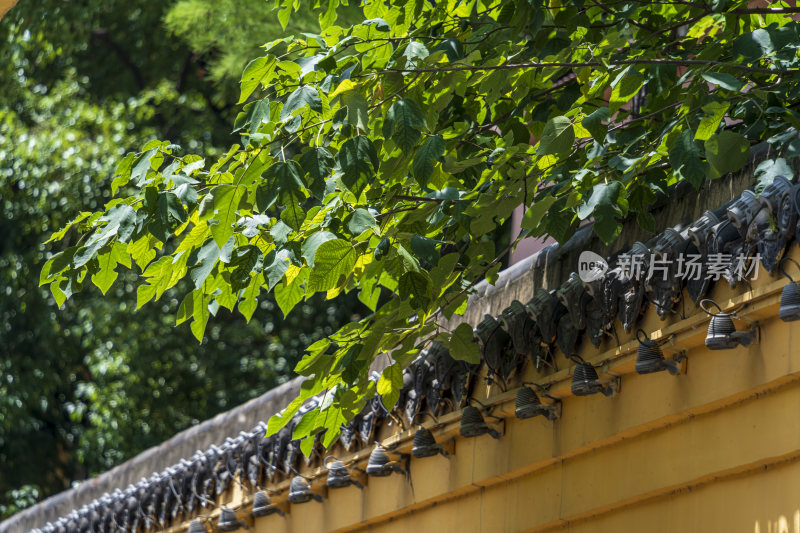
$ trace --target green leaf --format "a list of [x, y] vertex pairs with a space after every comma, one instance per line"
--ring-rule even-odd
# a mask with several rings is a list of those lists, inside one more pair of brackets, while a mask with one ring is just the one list
[[495, 285], [499, 277], [499, 272], [503, 265], [500, 261], [486, 272], [485, 278], [490, 285]]
[[537, 156], [553, 155], [562, 156], [570, 154], [575, 137], [573, 127], [569, 118], [562, 116], [558, 116], [549, 120], [546, 124], [536, 150]]
[[427, 188], [428, 180], [432, 174], [434, 169], [434, 163], [437, 161], [443, 161], [446, 147], [444, 139], [441, 135], [434, 135], [427, 138], [417, 151], [412, 162], [412, 174], [421, 187]]
[[387, 237], [383, 237], [378, 243], [375, 247], [373, 254], [376, 261], [383, 259], [387, 254], [389, 252], [391, 243]]
[[324, 231], [319, 231], [312, 234], [303, 242], [301, 249], [302, 257], [305, 258], [306, 262], [309, 266], [314, 266], [314, 257], [319, 246], [324, 242], [336, 239], [336, 235], [330, 232], [322, 230]]
[[210, 317], [209, 304], [213, 297], [210, 295], [205, 295], [201, 289], [196, 289], [186, 295], [179, 307], [178, 313], [176, 319], [176, 325], [180, 324], [191, 317], [192, 321], [190, 328], [197, 341], [202, 342], [205, 328]]
[[609, 103], [609, 109], [611, 114], [617, 113], [621, 106], [627, 103], [637, 94], [644, 84], [644, 77], [638, 73], [633, 73], [626, 76], [618, 83], [614, 86]]
[[427, 307], [430, 303], [433, 289], [431, 280], [427, 273], [411, 271], [403, 274], [399, 280], [398, 289], [401, 300], [409, 300], [413, 309], [421, 309]]
[[[197, 190], [188, 183], [184, 183], [175, 188], [173, 196], [179, 200], [180, 204], [184, 204], [190, 207], [190, 209], [197, 205], [199, 196], [198, 198]], [[169, 205], [171, 209], [175, 210], [178, 205]], [[181, 205], [181, 211], [185, 217], [185, 211], [183, 211]], [[170, 200], [170, 204], [174, 201], [175, 200]]]
[[778, 48], [773, 40], [772, 32], [763, 28], [758, 28], [752, 32], [752, 39], [760, 46], [763, 55], [768, 55], [775, 51]]
[[331, 344], [331, 340], [324, 338], [317, 341], [307, 348], [304, 356], [297, 364], [293, 370], [301, 375], [307, 369], [312, 367], [316, 361], [325, 356], [327, 351]]
[[133, 164], [135, 156], [134, 152], [130, 152], [118, 163], [114, 175], [111, 185], [112, 195], [116, 195], [119, 188], [125, 185], [130, 181]]
[[258, 306], [258, 302], [257, 298], [260, 292], [261, 286], [264, 282], [263, 274], [259, 272], [252, 276], [249, 283], [242, 293], [242, 300], [239, 301], [237, 308], [249, 324], [253, 314]]
[[202, 342], [204, 335], [205, 328], [210, 317], [209, 302], [210, 304], [211, 297], [210, 296], [203, 298], [196, 298], [197, 303], [190, 328], [193, 334], [198, 341], [198, 342]]
[[751, 61], [761, 57], [762, 53], [762, 49], [759, 43], [754, 37], [754, 32], [739, 36], [734, 42], [732, 48], [734, 55], [741, 56]]
[[392, 364], [384, 369], [377, 383], [376, 391], [381, 397], [382, 402], [387, 410], [392, 411], [395, 407], [400, 397], [400, 393], [403, 385], [403, 375], [402, 368], [397, 364]]
[[144, 235], [137, 240], [129, 243], [127, 249], [134, 261], [143, 272], [151, 261], [156, 257], [156, 245], [157, 241], [150, 235]]
[[281, 221], [277, 221], [269, 230], [270, 235], [273, 239], [274, 243], [279, 246], [286, 243], [289, 235], [291, 234], [292, 230], [288, 225]]
[[282, 8], [278, 11], [277, 16], [280, 24], [283, 30], [285, 31], [292, 11], [290, 3], [289, 5]]
[[105, 235], [101, 232], [97, 232], [87, 243], [85, 246], [78, 248], [73, 258], [72, 266], [75, 268], [80, 268], [87, 264], [109, 240], [112, 237], [109, 235]]
[[276, 301], [284, 316], [288, 316], [289, 312], [302, 300], [305, 294], [302, 284], [305, 278], [305, 270], [303, 273], [296, 278], [288, 285], [282, 282], [275, 286], [274, 292]]
[[621, 214], [619, 205], [619, 196], [622, 189], [620, 182], [615, 181], [608, 184], [604, 183], [598, 184], [593, 187], [591, 195], [587, 201], [577, 209], [578, 216], [582, 221], [590, 216], [594, 216], [594, 223], [593, 228], [595, 232], [604, 242], [608, 243], [616, 237], [622, 228], [616, 217]]
[[374, 25], [376, 30], [382, 32], [388, 32], [392, 30], [389, 25], [384, 19], [380, 18], [371, 18], [373, 19], [364, 20], [361, 25], [368, 26]]
[[775, 159], [769, 159], [761, 162], [755, 169], [754, 174], [759, 183], [757, 190], [758, 192], [773, 182], [775, 177], [782, 176], [788, 180], [793, 180], [794, 176], [794, 171], [784, 158], [779, 158]]
[[594, 214], [598, 208], [610, 209], [614, 209], [621, 189], [621, 184], [615, 181], [609, 184], [603, 183], [595, 185], [592, 190], [591, 194], [587, 201], [577, 209], [578, 217], [583, 220]]
[[128, 205], [122, 204], [113, 207], [103, 216], [97, 220], [109, 223], [102, 229], [102, 233], [107, 236], [116, 235], [119, 242], [127, 242], [135, 229], [136, 223], [136, 212]]
[[787, 158], [793, 158], [800, 157], [800, 138], [795, 138], [786, 145], [786, 150], [785, 154]]
[[403, 272], [412, 271], [420, 271], [421, 269], [418, 260], [412, 254], [408, 252], [404, 246], [397, 246], [394, 250], [396, 251], [399, 259], [402, 266]]
[[473, 237], [484, 235], [494, 230], [497, 226], [494, 213], [490, 211], [483, 211], [477, 215], [471, 220], [469, 225], [470, 233]]
[[148, 232], [163, 243], [167, 241], [171, 233], [172, 224], [169, 215], [169, 208], [167, 200], [164, 194], [159, 194], [154, 187], [147, 187], [145, 198], [146, 209], [151, 212], [151, 217], [147, 227]]
[[304, 222], [306, 213], [299, 204], [292, 202], [287, 204], [285, 208], [280, 215], [281, 220], [294, 230], [299, 230], [303, 223]]
[[325, 55], [321, 54], [310, 56], [303, 56], [295, 60], [295, 64], [301, 67], [299, 78], [301, 78], [307, 74], [316, 70], [316, 66], [325, 58]]
[[51, 235], [44, 243], [45, 244], [55, 241], [63, 239], [66, 234], [72, 229], [83, 221], [90, 217], [91, 213], [89, 212], [82, 212], [74, 218], [60, 229], [60, 230], [53, 233]]
[[424, 117], [422, 112], [416, 102], [410, 99], [405, 98], [397, 101], [392, 105], [387, 113], [384, 123], [384, 136], [388, 138], [391, 137], [400, 148], [405, 151], [410, 151], [416, 144], [422, 135], [420, 131], [424, 124]]
[[423, 259], [432, 265], [436, 265], [439, 260], [439, 254], [437, 247], [440, 243], [439, 241], [418, 235], [413, 235], [410, 240], [410, 246], [413, 253], [421, 259]]
[[461, 360], [471, 364], [478, 364], [481, 360], [481, 354], [478, 346], [473, 339], [473, 328], [468, 323], [462, 323], [457, 326], [452, 335], [449, 344], [450, 355], [456, 360]]
[[275, 254], [272, 262], [268, 265], [264, 269], [267, 274], [267, 287], [269, 291], [282, 279], [288, 268], [291, 263], [292, 253], [288, 250], [282, 249]]
[[[237, 221], [237, 226], [241, 231], [242, 235], [249, 239], [257, 236], [261, 234], [264, 227], [268, 227], [271, 221], [270, 217], [263, 215], [256, 215], [248, 217], [243, 217]], [[285, 224], [278, 222], [282, 227], [287, 227]]]
[[157, 286], [147, 283], [137, 286], [137, 302], [136, 309], [140, 309], [144, 305], [155, 297]]
[[260, 179], [263, 172], [267, 165], [272, 160], [265, 151], [260, 153], [257, 157], [252, 158], [247, 168], [237, 182], [238, 186], [246, 188]]
[[213, 269], [220, 256], [220, 249], [215, 240], [209, 240], [198, 252], [195, 267], [191, 270], [190, 275], [195, 284], [195, 288], [199, 289], [203, 284]]
[[60, 289], [61, 281], [56, 281], [50, 284], [50, 290], [56, 302], [59, 309], [61, 309], [68, 296], [65, 292]]
[[557, 240], [559, 244], [563, 244], [575, 233], [575, 228], [572, 224], [573, 218], [573, 213], [568, 210], [559, 211], [557, 208], [555, 212], [550, 211], [547, 217], [545, 217], [541, 226], [544, 230], [543, 234], [546, 234]]
[[373, 229], [377, 227], [377, 223], [374, 216], [366, 209], [362, 208], [356, 208], [347, 221], [347, 228], [353, 236], [357, 236], [361, 234], [365, 231]]
[[130, 268], [131, 264], [130, 256], [127, 252], [127, 247], [123, 244], [119, 242], [115, 242], [108, 253], [98, 255], [99, 271], [92, 275], [91, 280], [101, 291], [105, 295], [119, 275], [114, 270], [119, 262]]
[[322, 392], [325, 388], [323, 380], [306, 380], [301, 384], [299, 395], [294, 398], [286, 407], [277, 414], [270, 417], [267, 427], [266, 436], [272, 436], [285, 426], [297, 413], [309, 398]]
[[152, 166], [151, 160], [157, 153], [157, 148], [152, 148], [140, 155], [133, 164], [130, 178], [138, 188], [144, 187], [148, 171], [150, 171]]
[[210, 216], [214, 218], [218, 223], [214, 225], [210, 225], [210, 230], [215, 241], [220, 248], [225, 244], [234, 232], [233, 224], [236, 222], [239, 203], [245, 191], [244, 187], [240, 187], [233, 185], [218, 185], [211, 190], [209, 194], [213, 196], [213, 206]]
[[649, 232], [655, 232], [656, 228], [656, 224], [655, 219], [651, 213], [647, 211], [637, 213], [637, 223], [645, 230]]
[[593, 230], [601, 239], [604, 243], [609, 244], [619, 235], [622, 229], [622, 225], [611, 211], [605, 210], [600, 210], [595, 213], [594, 219]]
[[310, 178], [310, 182], [308, 188], [316, 199], [322, 200], [325, 194], [325, 180], [329, 175], [334, 163], [333, 157], [325, 148], [319, 147], [311, 147], [299, 158], [299, 163], [302, 169]]
[[608, 130], [608, 125], [602, 123], [610, 121], [611, 115], [611, 110], [607, 107], [600, 107], [582, 120], [581, 124], [592, 136], [598, 143], [604, 143]]
[[749, 142], [740, 134], [730, 131], [723, 131], [718, 134], [712, 135], [709, 139], [705, 141], [705, 150], [707, 159], [715, 173], [719, 176], [736, 171], [743, 167], [746, 162], [749, 155], [750, 147]]
[[739, 91], [744, 87], [745, 83], [730, 74], [722, 73], [716, 73], [708, 72], [702, 74], [702, 77], [709, 82], [731, 91]]
[[325, 449], [329, 448], [338, 437], [341, 430], [342, 425], [347, 423], [357, 412], [346, 412], [337, 406], [334, 406], [319, 414], [323, 418], [322, 427], [325, 432], [322, 438], [322, 444]]
[[356, 136], [346, 141], [336, 155], [337, 162], [342, 173], [342, 181], [346, 187], [358, 196], [366, 188], [368, 181], [372, 179], [378, 167], [378, 159], [376, 150], [370, 139], [364, 136]]
[[410, 41], [403, 52], [402, 56], [406, 58], [406, 65], [412, 67], [417, 65], [419, 61], [428, 57], [429, 52], [423, 44], [417, 41]]
[[368, 308], [373, 311], [376, 311], [381, 293], [380, 286], [375, 285], [370, 287], [363, 286], [358, 295], [358, 299]]
[[348, 107], [348, 119], [350, 123], [359, 129], [361, 133], [368, 133], [368, 103], [365, 97], [359, 92], [355, 90], [350, 90], [345, 92], [340, 96], [342, 105]]
[[[302, 439], [312, 434], [312, 432], [317, 427], [316, 420], [319, 413], [318, 408], [315, 408], [305, 413], [295, 427], [291, 437], [292, 440]], [[316, 432], [321, 431], [320, 427]], [[313, 440], [309, 439], [313, 443]]]
[[549, 208], [554, 204], [557, 199], [556, 197], [549, 194], [541, 194], [536, 199], [533, 205], [525, 211], [521, 223], [521, 228], [534, 230], [533, 229], [537, 228], [542, 219], [547, 213]]
[[312, 292], [324, 292], [335, 288], [343, 284], [345, 279], [351, 274], [356, 262], [356, 251], [350, 243], [341, 239], [335, 239], [322, 243], [316, 250], [313, 269], [308, 279], [308, 289]]
[[[270, 101], [268, 98], [264, 98], [257, 101], [254, 106], [249, 119], [249, 127], [250, 125], [249, 133], [252, 135], [257, 133], [260, 127], [265, 120], [269, 121], [271, 114], [270, 105]], [[247, 124], [243, 124], [242, 127]]]
[[248, 64], [243, 72], [241, 80], [241, 93], [238, 103], [241, 104], [262, 84], [266, 86], [275, 74], [276, 57], [271, 56], [265, 56], [253, 60]]
[[55, 281], [56, 277], [68, 267], [76, 250], [76, 247], [71, 247], [66, 250], [55, 254], [45, 263], [40, 274], [40, 279], [39, 286]]
[[692, 130], [684, 130], [675, 140], [673, 145], [669, 150], [668, 155], [670, 164], [674, 173], [680, 178], [688, 181], [697, 188], [703, 183], [708, 166], [701, 160], [702, 152], [699, 144], [694, 140], [694, 136]]
[[[440, 294], [447, 288], [446, 281], [451, 275], [459, 261], [460, 254], [456, 253], [450, 253], [441, 257], [436, 264], [436, 266], [429, 272], [436, 291]], [[413, 237], [412, 239], [412, 250], [413, 248]]]
[[338, 0], [328, 0], [327, 6], [326, 10], [319, 15], [319, 21], [320, 29], [324, 31], [326, 29], [335, 23], [337, 16], [336, 8], [339, 4]]
[[360, 357], [361, 352], [364, 348], [364, 344], [355, 344], [350, 347], [338, 366], [342, 369], [342, 379], [350, 386], [354, 386], [363, 371], [369, 364], [371, 357], [367, 358]]
[[729, 102], [712, 101], [702, 107], [705, 115], [699, 125], [694, 139], [704, 141], [711, 137], [717, 130], [721, 122], [730, 106]]
[[314, 87], [306, 85], [298, 88], [289, 95], [281, 111], [280, 119], [285, 120], [291, 116], [296, 111], [305, 107], [309, 107], [313, 112], [322, 113], [322, 102], [318, 92]]
[[257, 187], [256, 198], [259, 207], [263, 210], [267, 209], [278, 198], [280, 205], [288, 207], [293, 204], [301, 204], [306, 198], [305, 188], [302, 179], [302, 170], [296, 161], [290, 160], [285, 162], [279, 161], [270, 166], [264, 175], [265, 181]]

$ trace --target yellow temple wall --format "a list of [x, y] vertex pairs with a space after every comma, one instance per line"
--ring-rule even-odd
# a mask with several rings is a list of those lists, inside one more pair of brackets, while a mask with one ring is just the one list
[[[258, 533], [343, 532], [417, 533], [549, 531], [596, 532], [646, 531], [650, 532], [699, 531], [800, 533], [800, 378], [800, 322], [786, 323], [777, 318], [783, 279], [763, 272], [751, 290], [734, 290], [718, 282], [711, 295], [726, 311], [737, 310], [737, 329], [759, 328], [759, 341], [746, 347], [713, 352], [703, 345], [709, 318], [685, 297], [686, 316], [660, 321], [652, 307], [640, 325], [654, 338], [664, 340], [667, 359], [683, 353], [688, 359], [683, 375], [664, 373], [641, 375], [634, 373], [637, 342], [618, 327], [621, 345], [609, 340], [599, 350], [585, 343], [581, 356], [598, 365], [601, 378], [621, 380], [620, 391], [613, 396], [576, 397], [570, 393], [571, 364], [559, 353], [559, 371], [543, 375], [528, 367], [520, 380], [539, 382], [561, 401], [562, 415], [556, 422], [539, 417], [520, 421], [514, 417], [515, 385], [506, 391], [480, 384], [472, 397], [489, 406], [500, 420], [486, 419], [502, 434], [498, 440], [487, 435], [471, 439], [458, 436], [459, 411], [425, 423], [452, 453], [449, 457], [409, 458], [409, 477], [398, 473], [386, 478], [362, 478], [366, 488], [326, 489], [324, 468], [304, 472], [324, 499], [322, 503], [289, 504], [286, 500], [287, 479], [272, 487], [274, 500], [287, 514], [254, 519], [249, 516], [251, 495], [239, 486], [222, 498]], [[403, 430], [395, 425], [383, 427], [377, 438], [396, 455], [410, 452], [414, 427]], [[365, 467], [370, 448], [349, 455], [335, 454], [353, 466]], [[187, 522], [171, 530], [186, 530]], [[790, 255], [800, 256], [797, 246]]]

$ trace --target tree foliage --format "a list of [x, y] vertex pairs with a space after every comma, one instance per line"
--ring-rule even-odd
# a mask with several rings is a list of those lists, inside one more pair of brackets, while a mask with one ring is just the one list
[[[351, 319], [361, 305], [353, 298], [326, 304], [320, 298], [303, 303], [290, 319], [284, 319], [273, 298], [263, 298], [248, 311], [253, 318], [248, 324], [221, 310], [200, 346], [193, 340], [191, 330], [173, 327], [182, 294], [193, 287], [188, 279], [163, 292], [159, 304], [144, 308], [133, 318], [129, 315], [136, 306], [136, 273], [114, 271], [112, 261], [128, 262], [118, 247], [92, 276], [102, 291], [77, 294], [59, 310], [48, 289], [39, 287], [37, 273], [51, 252], [75, 244], [79, 236], [72, 232], [55, 245], [42, 245], [49, 235], [82, 210], [100, 209], [111, 197], [112, 172], [119, 157], [153, 138], [167, 135], [188, 147], [212, 155], [231, 143], [230, 124], [234, 117], [224, 107], [218, 89], [204, 81], [203, 57], [175, 39], [153, 38], [151, 29], [160, 27], [165, 5], [151, 2], [71, 2], [21, 2], [0, 21], [0, 95], [0, 332], [0, 516], [4, 516], [111, 467], [188, 426], [249, 399], [286, 379], [307, 345]], [[125, 233], [122, 216], [117, 221]]]
[[[658, 192], [681, 180], [696, 185], [743, 167], [753, 144], [766, 140], [792, 158], [799, 154], [798, 24], [790, 16], [799, 9], [780, 3], [767, 8], [749, 7], [747, 1], [595, 2], [456, 0], [363, 3], [363, 22], [337, 25], [338, 2], [331, 0], [319, 19], [321, 32], [274, 40], [245, 68], [241, 81], [241, 109], [233, 126], [241, 139], [220, 159], [187, 153], [167, 141], [153, 141], [122, 159], [113, 174], [118, 193], [102, 210], [82, 214], [53, 238], [80, 235], [45, 264], [41, 279], [60, 303], [114, 265], [133, 268], [140, 276], [140, 306], [184, 278], [193, 281], [178, 310], [178, 322], [189, 322], [198, 340], [217, 307], [236, 310], [246, 318], [262, 291], [272, 292], [285, 314], [308, 298], [354, 292], [374, 313], [311, 345], [295, 371], [311, 378], [298, 399], [270, 421], [269, 433], [279, 430], [310, 395], [327, 394], [293, 438], [305, 438], [324, 431], [324, 445], [336, 439], [342, 421], [353, 416], [376, 393], [391, 407], [402, 385], [401, 371], [431, 339], [445, 342], [455, 358], [473, 359], [470, 327], [447, 331], [440, 320], [463, 312], [471, 289], [480, 279], [494, 280], [506, 248], [498, 248], [491, 234], [520, 205], [528, 206], [521, 237], [548, 235], [564, 243], [587, 218], [603, 241], [610, 242], [619, 234], [623, 220], [634, 215], [645, 229], [655, 227], [648, 208]], [[369, 380], [368, 370], [378, 356], [392, 362], [377, 381]], [[279, 21], [286, 25], [298, 3], [277, 0]]]
[[[181, 38], [197, 54], [202, 56], [210, 77], [221, 91], [232, 95], [245, 65], [259, 53], [260, 46], [267, 40], [282, 36], [289, 32], [297, 33], [313, 31], [318, 27], [317, 20], [320, 13], [326, 10], [321, 7], [313, 7], [310, 2], [303, 2], [285, 30], [276, 17], [272, 3], [261, 0], [179, 0], [168, 6], [163, 22], [171, 33]], [[343, 18], [356, 22], [360, 13], [354, 5], [342, 12]]]

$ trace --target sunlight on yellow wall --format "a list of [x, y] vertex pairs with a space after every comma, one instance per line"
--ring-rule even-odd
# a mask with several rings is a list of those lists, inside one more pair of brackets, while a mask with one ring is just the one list
[[17, 0], [0, 0], [0, 19], [6, 13], [16, 4]]

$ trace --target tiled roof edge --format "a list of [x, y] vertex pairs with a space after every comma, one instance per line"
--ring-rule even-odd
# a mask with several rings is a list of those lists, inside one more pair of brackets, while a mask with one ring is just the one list
[[271, 389], [260, 396], [178, 433], [157, 446], [147, 449], [125, 462], [95, 477], [85, 480], [75, 487], [52, 496], [16, 514], [0, 523], [0, 533], [22, 533], [56, 520], [60, 517], [95, 500], [105, 493], [110, 493], [117, 488], [124, 489], [129, 483], [136, 483], [143, 477], [150, 477], [153, 472], [159, 472], [186, 457], [190, 457], [196, 450], [208, 448], [212, 444], [219, 444], [228, 437], [237, 435], [242, 429], [249, 429], [276, 413], [298, 394], [300, 385], [304, 378], [299, 377]]

